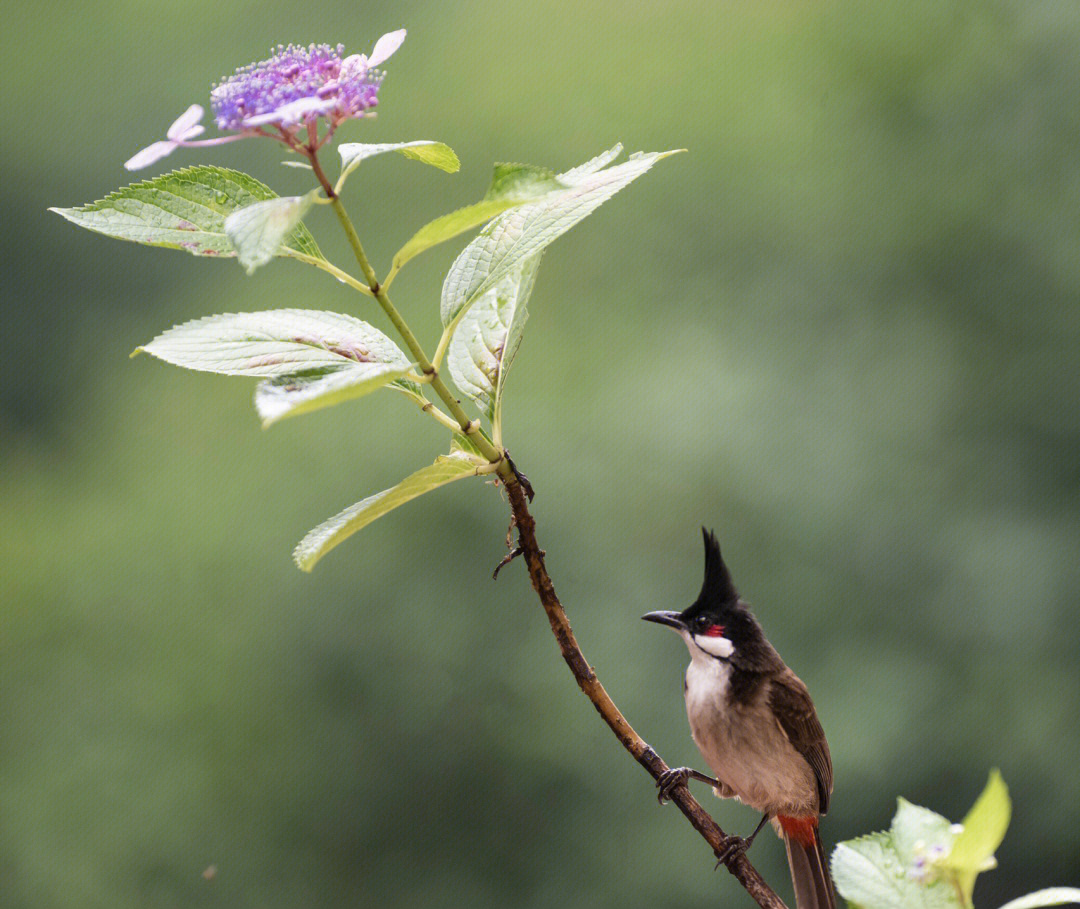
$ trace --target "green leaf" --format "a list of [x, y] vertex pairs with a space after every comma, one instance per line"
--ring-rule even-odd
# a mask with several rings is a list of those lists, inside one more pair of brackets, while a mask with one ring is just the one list
[[994, 853], [1002, 842], [1011, 817], [1011, 803], [1006, 785], [997, 769], [991, 771], [987, 785], [961, 824], [962, 829], [955, 838], [952, 849], [943, 864], [956, 872], [959, 882], [969, 901], [974, 888], [975, 879], [978, 873], [996, 866]]
[[296, 548], [293, 554], [298, 567], [305, 571], [311, 571], [317, 562], [329, 551], [354, 533], [395, 508], [435, 488], [477, 473], [478, 467], [466, 457], [459, 455], [437, 457], [434, 464], [415, 472], [396, 486], [368, 497], [344, 510], [309, 532]]
[[450, 173], [457, 172], [460, 168], [460, 162], [453, 150], [444, 143], [424, 140], [410, 142], [374, 144], [352, 143], [341, 144], [338, 148], [342, 161], [342, 169], [336, 188], [340, 189], [347, 177], [366, 159], [392, 151], [397, 152], [408, 158], [428, 164]]
[[257, 267], [267, 263], [276, 255], [279, 248], [300, 222], [319, 194], [319, 190], [313, 190], [302, 196], [281, 197], [254, 203], [232, 213], [226, 218], [224, 226], [226, 234], [236, 251], [238, 260], [250, 276]]
[[406, 378], [400, 378], [392, 381], [389, 386], [392, 390], [400, 392], [404, 394], [412, 400], [417, 406], [422, 407], [429, 402], [424, 393], [423, 386], [413, 381]]
[[838, 893], [854, 906], [864, 909], [961, 909], [956, 890], [943, 880], [925, 882], [900, 860], [890, 833], [876, 833], [838, 844], [831, 856], [831, 871]]
[[[103, 199], [79, 208], [55, 208], [49, 209], [81, 227], [119, 239], [168, 248], [185, 250], [195, 255], [225, 257], [237, 254], [225, 231], [225, 221], [229, 215], [254, 203], [278, 198], [273, 191], [249, 175], [233, 170], [208, 166], [196, 166], [175, 171], [119, 189]], [[278, 255], [303, 255], [322, 259], [319, 248], [305, 227], [298, 223], [277, 251]]]
[[[473, 242], [466, 247], [452, 265], [442, 288], [441, 314], [444, 327], [452, 327], [480, 296], [583, 219], [613, 195], [650, 169], [656, 162], [676, 152], [638, 153], [622, 164], [586, 173], [578, 169], [567, 172], [575, 184], [567, 189], [547, 195], [538, 202], [524, 205], [506, 212], [487, 225]], [[594, 160], [582, 166], [587, 169], [594, 166]]]
[[520, 203], [507, 199], [500, 199], [482, 201], [456, 210], [437, 218], [425, 225], [395, 254], [392, 264], [392, 271], [396, 273], [410, 260], [422, 252], [485, 222], [504, 211]]
[[894, 847], [901, 863], [909, 867], [921, 858], [935, 864], [950, 852], [955, 836], [951, 822], [946, 818], [928, 809], [913, 804], [900, 797], [890, 831]]
[[1045, 907], [1066, 904], [1080, 904], [1080, 889], [1069, 887], [1053, 887], [1034, 892], [1013, 900], [1003, 905], [1000, 909], [1038, 909]]
[[622, 143], [617, 143], [612, 148], [596, 156], [583, 164], [557, 175], [560, 181], [569, 184], [575, 184], [583, 178], [596, 172], [608, 166], [621, 154], [623, 147]]
[[470, 438], [462, 433], [455, 432], [452, 436], [451, 445], [451, 452], [460, 452], [470, 457], [477, 458], [484, 458], [478, 447]]
[[527, 302], [532, 290], [542, 253], [539, 253], [482, 295], [458, 323], [449, 346], [447, 364], [454, 382], [463, 393], [476, 402], [495, 427], [501, 425], [501, 406], [506, 377], [520, 344], [524, 325], [528, 315]]
[[481, 201], [441, 216], [425, 225], [395, 254], [392, 265], [392, 273], [399, 271], [411, 258], [428, 249], [488, 221], [503, 212], [527, 202], [538, 200], [549, 193], [566, 189], [567, 185], [546, 169], [520, 164], [496, 164], [489, 188]]
[[571, 184], [561, 181], [558, 175], [546, 168], [521, 163], [495, 163], [491, 181], [483, 200], [505, 199], [520, 202], [535, 201], [553, 192], [564, 190]]
[[838, 893], [851, 903], [866, 909], [902, 909], [910, 904], [907, 895], [911, 886], [893, 848], [890, 835], [886, 833], [876, 833], [838, 844], [831, 857], [830, 869]]
[[409, 362], [397, 346], [377, 329], [354, 317], [332, 312], [297, 309], [282, 309], [262, 312], [218, 315], [191, 321], [168, 330], [138, 350], [181, 367], [224, 374], [272, 377], [289, 375], [308, 370], [327, 370], [351, 368], [361, 364], [385, 364], [407, 371]]
[[[470, 457], [479, 458], [482, 462], [487, 463], [487, 459], [473, 440], [473, 439], [461, 432], [454, 432], [452, 435], [451, 446], [451, 452], [461, 452]], [[492, 439], [482, 427], [478, 429], [479, 434], [490, 444], [492, 444]]]
[[302, 414], [366, 395], [406, 375], [410, 368], [386, 363], [358, 363], [342, 368], [331, 367], [275, 377], [258, 384], [255, 393], [255, 406], [265, 428], [283, 418]]

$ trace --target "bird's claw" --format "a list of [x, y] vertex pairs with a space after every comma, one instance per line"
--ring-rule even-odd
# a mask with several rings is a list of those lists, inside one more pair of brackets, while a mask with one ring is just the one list
[[729, 835], [722, 843], [720, 851], [716, 853], [717, 861], [714, 871], [722, 865], [726, 865], [730, 868], [739, 857], [746, 852], [750, 845], [750, 841], [740, 836], [734, 835]]
[[686, 767], [668, 769], [659, 775], [656, 781], [658, 789], [658, 801], [662, 805], [667, 801], [671, 800], [673, 790], [680, 786], [686, 786], [691, 774], [690, 768]]

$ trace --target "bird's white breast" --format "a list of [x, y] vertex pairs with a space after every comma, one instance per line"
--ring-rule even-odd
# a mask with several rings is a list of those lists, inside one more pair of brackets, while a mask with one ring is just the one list
[[717, 777], [740, 800], [762, 812], [799, 814], [816, 809], [817, 796], [816, 783], [810, 766], [794, 749], [768, 705], [768, 682], [745, 704], [735, 704], [729, 699], [731, 666], [726, 660], [717, 659], [687, 640], [692, 658], [686, 674], [686, 706], [693, 738], [706, 761]]

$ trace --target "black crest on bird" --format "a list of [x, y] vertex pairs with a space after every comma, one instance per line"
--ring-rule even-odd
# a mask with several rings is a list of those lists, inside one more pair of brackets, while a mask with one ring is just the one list
[[715, 608], [736, 603], [739, 597], [728, 569], [724, 562], [718, 541], [714, 533], [703, 526], [702, 531], [705, 550], [705, 572], [703, 584], [698, 600], [701, 605]]

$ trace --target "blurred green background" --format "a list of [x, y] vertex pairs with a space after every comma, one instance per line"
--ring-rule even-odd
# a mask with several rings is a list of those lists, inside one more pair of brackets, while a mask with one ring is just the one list
[[[1080, 7], [1074, 2], [608, 3], [589, 1], [110, 3], [11, 7], [4, 28], [4, 349], [0, 390], [0, 904], [6, 909], [437, 907], [751, 906], [672, 807], [657, 808], [650, 780], [620, 749], [568, 677], [520, 564], [489, 579], [502, 551], [508, 510], [492, 487], [463, 482], [402, 508], [341, 547], [307, 577], [289, 559], [293, 543], [323, 518], [429, 462], [447, 443], [439, 429], [389, 392], [259, 431], [248, 381], [184, 372], [127, 352], [177, 321], [218, 312], [296, 305], [358, 312], [389, 331], [378, 310], [317, 271], [280, 260], [248, 279], [237, 265], [119, 243], [75, 229], [44, 209], [94, 200], [130, 179], [120, 164], [226, 73], [280, 41], [342, 41], [353, 52], [403, 24], [410, 37], [389, 65], [378, 120], [348, 126], [344, 141], [445, 140], [462, 156], [454, 177], [390, 156], [353, 176], [348, 200], [378, 269], [421, 222], [481, 196], [494, 159], [571, 167], [620, 140], [631, 150], [688, 147], [606, 205], [546, 255], [507, 403], [507, 444], [536, 486], [540, 541], [585, 651], [633, 724], [669, 761], [699, 765], [680, 700], [684, 647], [637, 617], [690, 602], [701, 580], [700, 524], [716, 527], [737, 580], [780, 651], [811, 688], [833, 749], [837, 788], [824, 832], [829, 843], [888, 825], [898, 793], [959, 819], [998, 765], [1016, 800], [1012, 830], [975, 895], [982, 908], [1042, 886], [1080, 882], [1078, 612], [1080, 521]], [[430, 348], [437, 334], [440, 280], [460, 243], [411, 263], [394, 296]], [[284, 193], [308, 188], [271, 143], [245, 142], [201, 154], [181, 151], [158, 169], [205, 161], [244, 168]], [[753, 860], [789, 896], [782, 847], [767, 836]], [[747, 833], [757, 816], [699, 793], [726, 828]], [[327, 211], [307, 219], [326, 251], [349, 261]]]

